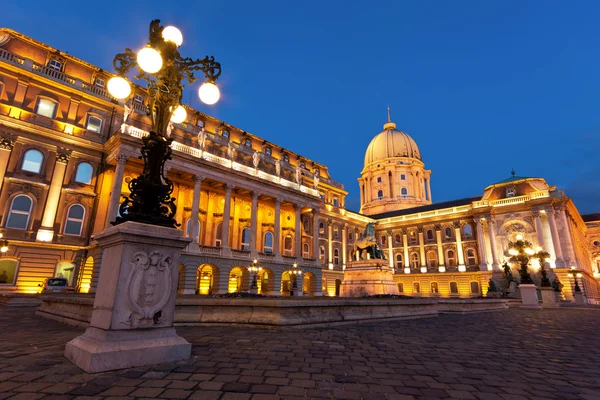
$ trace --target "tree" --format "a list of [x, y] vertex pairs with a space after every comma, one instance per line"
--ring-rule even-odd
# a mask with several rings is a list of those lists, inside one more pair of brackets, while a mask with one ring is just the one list
[[524, 240], [522, 235], [518, 234], [515, 242], [509, 242], [509, 253], [511, 256], [509, 261], [520, 265], [519, 273], [521, 277], [521, 284], [532, 284], [534, 283], [528, 271], [529, 260], [537, 258], [540, 262], [542, 275], [542, 286], [551, 286], [550, 282], [546, 276], [546, 272], [543, 265], [549, 257], [549, 253], [540, 248], [535, 251], [531, 242]]

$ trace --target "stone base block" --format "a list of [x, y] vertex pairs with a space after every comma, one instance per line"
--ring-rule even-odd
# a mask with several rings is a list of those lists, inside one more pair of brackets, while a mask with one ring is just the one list
[[340, 297], [358, 297], [383, 294], [399, 295], [398, 287], [394, 281], [392, 271], [385, 260], [375, 259], [370, 260], [352, 261], [347, 264], [347, 268], [344, 272], [344, 278], [340, 290]]
[[575, 304], [582, 305], [586, 304], [586, 301], [582, 292], [574, 292], [573, 295]]
[[524, 308], [541, 310], [543, 308], [539, 304], [537, 294], [537, 287], [533, 284], [522, 284], [518, 287], [520, 288], [521, 300], [522, 304], [521, 304], [520, 308]]
[[189, 359], [191, 355], [191, 344], [181, 337], [177, 335], [174, 328], [155, 329], [128, 331], [107, 331], [93, 327], [89, 327], [84, 334], [67, 343], [64, 356], [87, 373], [94, 373], [127, 368]]
[[556, 302], [555, 293], [553, 289], [551, 288], [544, 287], [539, 290], [541, 290], [543, 307], [546, 308], [558, 308], [559, 306]]

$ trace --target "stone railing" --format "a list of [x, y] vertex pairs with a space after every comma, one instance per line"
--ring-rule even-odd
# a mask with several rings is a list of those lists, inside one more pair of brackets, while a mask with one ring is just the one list
[[495, 200], [485, 200], [477, 201], [473, 202], [473, 208], [488, 207], [494, 207], [510, 205], [523, 203], [531, 200], [540, 198], [549, 197], [549, 190], [541, 190], [539, 191], [533, 192], [527, 195], [506, 198]]
[[200, 253], [207, 254], [217, 255], [221, 255], [222, 253], [222, 248], [220, 247], [216, 247], [200, 245], [199, 247]]
[[233, 257], [247, 259], [251, 258], [250, 257], [250, 251], [246, 250], [231, 249], [231, 250]]
[[21, 66], [25, 63], [25, 59], [21, 57], [9, 52], [5, 50], [0, 49], [0, 60], [7, 62], [14, 65]]

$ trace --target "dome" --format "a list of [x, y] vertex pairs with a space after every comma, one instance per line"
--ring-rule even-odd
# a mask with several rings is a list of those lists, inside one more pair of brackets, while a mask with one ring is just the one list
[[375, 162], [389, 158], [396, 157], [405, 157], [417, 159], [421, 161], [421, 157], [419, 149], [415, 141], [409, 135], [402, 131], [396, 129], [396, 125], [392, 122], [388, 121], [384, 126], [384, 131], [375, 136], [370, 143], [366, 151], [364, 163], [365, 167]]

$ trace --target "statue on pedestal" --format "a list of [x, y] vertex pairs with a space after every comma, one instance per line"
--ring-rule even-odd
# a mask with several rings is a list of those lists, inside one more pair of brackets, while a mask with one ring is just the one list
[[385, 254], [379, 247], [375, 238], [375, 234], [374, 227], [377, 223], [375, 222], [371, 222], [366, 225], [365, 229], [361, 235], [360, 239], [355, 242], [355, 250], [361, 255], [361, 259], [379, 259], [386, 260]]

